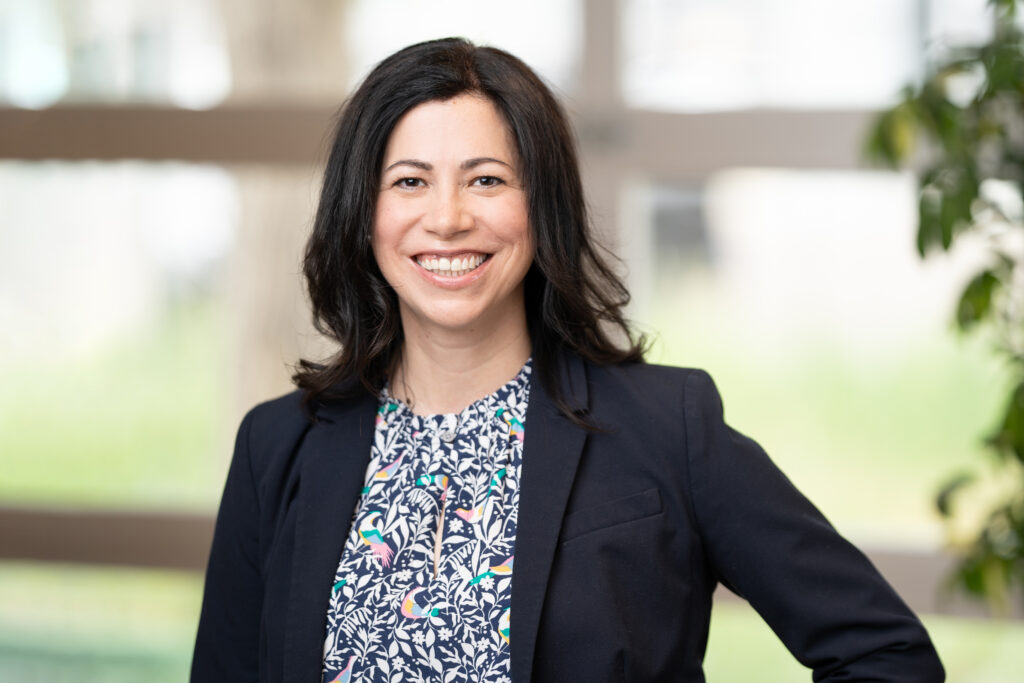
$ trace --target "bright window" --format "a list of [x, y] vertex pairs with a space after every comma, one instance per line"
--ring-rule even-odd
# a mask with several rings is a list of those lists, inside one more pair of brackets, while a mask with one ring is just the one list
[[919, 3], [915, 0], [868, 0], [842, 3], [801, 0], [774, 2], [770, 0], [627, 0], [622, 6], [622, 90], [625, 101], [632, 107], [670, 111], [712, 111], [760, 107], [803, 108], [867, 107], [888, 104], [919, 70]]
[[219, 490], [229, 442], [225, 314], [225, 265], [235, 238], [238, 216], [235, 179], [218, 167], [167, 163], [3, 163], [0, 167], [0, 448], [3, 457], [0, 498], [5, 503], [31, 503], [212, 508]]
[[480, 3], [467, 0], [435, 0], [431, 2], [412, 0], [352, 0], [345, 33], [350, 66], [349, 81], [353, 87], [378, 62], [398, 49], [420, 41], [456, 36], [508, 50], [525, 61], [558, 88], [568, 89], [577, 73], [580, 45], [581, 47], [581, 0], [523, 0], [513, 3], [487, 5], [487, 12]]

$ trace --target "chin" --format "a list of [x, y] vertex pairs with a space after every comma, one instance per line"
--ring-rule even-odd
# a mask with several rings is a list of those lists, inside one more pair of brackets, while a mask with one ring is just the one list
[[409, 316], [403, 316], [403, 323], [425, 329], [431, 329], [445, 333], [460, 334], [473, 334], [481, 332], [485, 333], [497, 328], [504, 327], [515, 312], [504, 308], [500, 311], [482, 310], [476, 307], [457, 306], [443, 307], [433, 308], [426, 312], [413, 313]]
[[432, 318], [429, 322], [433, 327], [454, 333], [465, 332], [467, 333], [472, 332], [483, 327], [483, 317], [478, 315], [458, 314], [450, 314], [452, 315], [437, 316]]

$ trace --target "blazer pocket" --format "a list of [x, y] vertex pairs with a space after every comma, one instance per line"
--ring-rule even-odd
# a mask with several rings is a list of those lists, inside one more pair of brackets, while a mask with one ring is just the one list
[[564, 519], [560, 536], [560, 542], [564, 543], [574, 538], [590, 532], [656, 515], [662, 511], [662, 502], [658, 488], [652, 488], [638, 493], [570, 513]]

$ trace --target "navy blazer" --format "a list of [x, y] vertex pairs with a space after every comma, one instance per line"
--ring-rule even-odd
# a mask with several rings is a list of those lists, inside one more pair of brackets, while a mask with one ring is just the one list
[[[713, 590], [719, 581], [749, 600], [798, 660], [814, 670], [814, 680], [930, 682], [944, 680], [943, 668], [922, 625], [860, 551], [843, 539], [771, 462], [757, 444], [725, 425], [718, 393], [705, 372], [647, 365], [597, 366], [571, 356], [562, 366], [569, 404], [601, 430], [585, 430], [559, 413], [539, 380], [533, 382], [527, 413], [512, 592], [511, 673], [514, 682], [701, 681]], [[304, 415], [297, 392], [254, 408], [242, 421], [216, 525], [192, 667], [193, 683], [245, 681], [315, 683], [320, 679], [330, 588], [359, 497], [370, 454], [377, 399], [369, 394], [318, 406], [314, 422]]]

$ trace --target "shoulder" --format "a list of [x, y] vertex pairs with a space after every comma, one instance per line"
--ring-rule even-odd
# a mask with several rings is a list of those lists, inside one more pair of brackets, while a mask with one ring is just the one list
[[671, 450], [677, 450], [700, 426], [722, 422], [724, 418], [721, 399], [713, 381], [706, 371], [695, 368], [684, 368], [642, 363], [608, 365], [588, 364], [587, 371], [590, 415], [596, 425], [623, 435], [632, 434], [638, 439], [660, 441]]
[[712, 378], [704, 369], [680, 367], [643, 363], [634, 363], [610, 365], [587, 364], [589, 386], [598, 401], [603, 395], [617, 395], [620, 400], [633, 398], [645, 404], [678, 404], [694, 399], [698, 402], [719, 403], [718, 393]]
[[314, 421], [303, 406], [303, 393], [297, 390], [284, 395], [258, 404], [249, 410], [243, 419], [238, 431], [236, 448], [240, 451], [246, 453], [254, 470], [258, 471], [266, 468], [269, 462], [280, 456], [290, 453], [312, 425]]
[[254, 468], [260, 469], [262, 465], [281, 459], [289, 460], [310, 431], [335, 424], [353, 414], [372, 414], [377, 400], [369, 394], [355, 393], [347, 397], [305, 402], [303, 391], [296, 390], [282, 396], [260, 403], [248, 411], [240, 425], [237, 444], [250, 454]]
[[278, 397], [258, 404], [249, 410], [242, 422], [243, 428], [247, 429], [250, 436], [255, 437], [274, 439], [276, 435], [292, 432], [305, 428], [311, 421], [310, 417], [304, 409], [302, 403], [302, 392], [297, 390]]
[[707, 372], [697, 368], [671, 366], [642, 362], [604, 365], [587, 362], [589, 371], [596, 376], [602, 376], [613, 377], [625, 382], [657, 384], [665, 383], [674, 384], [684, 382], [693, 375], [700, 375], [707, 376]]

